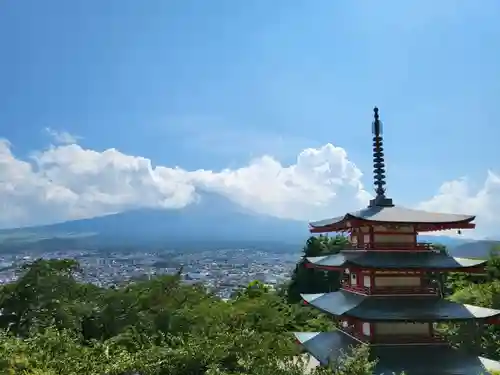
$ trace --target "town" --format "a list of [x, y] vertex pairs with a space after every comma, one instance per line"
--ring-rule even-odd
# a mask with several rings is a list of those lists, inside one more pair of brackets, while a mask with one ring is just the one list
[[78, 261], [82, 269], [80, 276], [82, 280], [102, 286], [116, 285], [126, 281], [145, 278], [160, 274], [172, 274], [181, 271], [182, 277], [186, 283], [201, 283], [209, 289], [224, 298], [229, 298], [234, 291], [241, 287], [248, 285], [251, 281], [258, 280], [268, 285], [275, 286], [286, 280], [301, 256], [298, 245], [296, 249], [290, 248], [288, 252], [279, 251], [251, 249], [227, 249], [198, 251], [158, 250], [144, 250], [140, 248], [129, 250], [112, 249], [100, 250], [66, 250], [37, 253], [31, 250], [19, 253], [2, 253], [0, 260], [0, 283], [6, 283], [15, 279], [19, 267], [38, 258], [49, 259], [74, 259]]

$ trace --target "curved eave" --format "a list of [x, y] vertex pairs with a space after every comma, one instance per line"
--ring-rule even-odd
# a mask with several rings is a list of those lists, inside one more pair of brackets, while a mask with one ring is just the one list
[[473, 223], [474, 217], [473, 218], [466, 220], [454, 222], [435, 222], [423, 223], [415, 222], [393, 221], [380, 221], [368, 220], [357, 218], [346, 218], [338, 222], [322, 226], [316, 225], [312, 223], [309, 223], [309, 229], [310, 233], [317, 234], [321, 233], [342, 232], [350, 230], [352, 228], [367, 226], [371, 226], [383, 223], [413, 225], [416, 227], [416, 231], [421, 232], [425, 232], [440, 231], [458, 229], [475, 229], [476, 225]]
[[359, 344], [359, 342], [346, 335], [340, 331], [335, 331], [331, 332], [294, 332], [294, 335], [297, 342], [300, 345], [309, 353], [320, 362], [321, 365], [326, 366], [330, 361], [334, 361], [340, 357], [344, 351], [355, 345]]
[[313, 222], [309, 223], [309, 229], [311, 233], [324, 233], [331, 232], [346, 231], [353, 227], [362, 226], [361, 221], [368, 225], [368, 222], [365, 220], [356, 218], [349, 214], [344, 216], [331, 219], [322, 220], [317, 222]]
[[344, 291], [338, 291], [329, 293], [315, 294], [302, 294], [301, 296], [306, 303], [325, 313], [336, 316], [348, 316], [365, 321], [378, 321], [382, 322], [411, 321], [429, 322], [448, 321], [464, 321], [478, 319], [493, 323], [499, 322], [500, 316], [500, 310], [485, 308], [464, 304], [457, 303], [432, 297], [384, 297], [364, 296]]
[[336, 270], [344, 268], [348, 266], [349, 261], [343, 254], [340, 253], [336, 254], [324, 256], [314, 257], [305, 257], [306, 263], [306, 267], [316, 268]]
[[[480, 374], [489, 375], [491, 371], [500, 371], [500, 362], [491, 360], [483, 357], [474, 356], [446, 345], [397, 345], [371, 346], [371, 359], [377, 359], [373, 374], [395, 374], [404, 373], [410, 375], [434, 374], [447, 375], [475, 375]], [[294, 336], [298, 344], [319, 361], [321, 365], [325, 366], [341, 358], [342, 354], [354, 346], [361, 344], [360, 342], [340, 331], [331, 332], [295, 332]]]
[[302, 294], [300, 295], [305, 304], [309, 305], [325, 313], [336, 316], [349, 315], [351, 311], [362, 303], [366, 298], [368, 297], [352, 293], [341, 291], [336, 291], [338, 292], [310, 294]]
[[359, 254], [353, 254], [345, 255], [341, 253], [324, 256], [306, 258], [306, 267], [334, 271], [353, 267], [357, 267], [366, 269], [387, 270], [432, 270], [466, 272], [482, 272], [488, 260], [482, 259], [474, 259], [445, 256], [433, 253], [429, 254], [430, 259], [421, 259], [428, 254], [422, 253], [380, 253], [376, 254], [364, 251]]
[[323, 233], [349, 230], [350, 228], [385, 223], [389, 223], [403, 225], [415, 225], [418, 231], [434, 231], [450, 229], [474, 229], [476, 224], [472, 223], [475, 219], [475, 215], [461, 215], [434, 213], [410, 209], [395, 206], [393, 207], [371, 207], [341, 216], [333, 218], [309, 223], [310, 233]]

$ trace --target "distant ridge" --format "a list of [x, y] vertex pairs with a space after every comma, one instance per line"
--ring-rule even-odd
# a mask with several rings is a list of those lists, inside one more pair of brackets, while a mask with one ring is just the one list
[[86, 237], [88, 241], [112, 243], [144, 243], [153, 241], [188, 242], [200, 242], [219, 241], [242, 242], [263, 241], [303, 243], [308, 236], [308, 228], [307, 223], [293, 220], [287, 220], [254, 213], [217, 194], [207, 193], [201, 195], [199, 201], [181, 209], [172, 210], [160, 209], [140, 209], [88, 219], [77, 220], [36, 227], [0, 230], [0, 238], [7, 242], [17, 237], [16, 241], [53, 238], [63, 238]]
[[[88, 219], [76, 220], [41, 226], [0, 230], [0, 246], [21, 247], [29, 244], [47, 249], [88, 246], [99, 247], [103, 245], [127, 245], [134, 246], [155, 243], [180, 246], [223, 246], [250, 246], [256, 243], [277, 246], [281, 243], [295, 246], [299, 252], [309, 235], [307, 222], [277, 218], [253, 212], [242, 207], [221, 195], [206, 192], [201, 194], [198, 201], [181, 209], [172, 210], [160, 209], [140, 209]], [[483, 241], [475, 247], [466, 240], [461, 238], [442, 236], [431, 236], [421, 235], [419, 241], [438, 243], [446, 246], [452, 254], [471, 254], [475, 257], [483, 257], [491, 248], [490, 244], [498, 241]]]
[[469, 242], [471, 241], [463, 238], [462, 238], [443, 236], [442, 236], [419, 235], [418, 237], [419, 241], [440, 244], [445, 246], [449, 249]]
[[479, 240], [465, 243], [454, 247], [450, 249], [450, 254], [457, 257], [473, 258], [480, 259], [485, 259], [489, 258], [492, 250], [496, 247], [500, 247], [500, 241], [496, 240]]

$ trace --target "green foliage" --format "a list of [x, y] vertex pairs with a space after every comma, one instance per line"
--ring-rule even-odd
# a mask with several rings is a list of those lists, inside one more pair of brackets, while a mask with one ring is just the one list
[[339, 360], [332, 366], [334, 369], [334, 375], [342, 375], [346, 374], [353, 375], [371, 375], [377, 362], [370, 360], [369, 355], [370, 355], [368, 346], [360, 345], [349, 352], [343, 353]]
[[485, 272], [481, 274], [452, 273], [450, 273], [447, 278], [447, 287], [449, 291], [454, 292], [461, 289], [466, 288], [470, 285], [483, 284], [487, 284], [495, 280], [500, 280], [500, 257], [499, 255], [500, 247], [492, 248], [488, 262], [485, 268]]
[[[294, 303], [301, 292], [325, 292], [339, 288], [339, 275], [334, 272], [323, 272], [304, 267], [304, 257], [336, 253], [346, 245], [345, 237], [310, 237], [304, 249], [304, 254], [292, 276], [291, 282], [275, 290], [256, 280], [240, 290], [227, 302], [210, 293], [201, 285], [188, 286], [182, 283], [179, 274], [135, 281], [113, 288], [103, 288], [77, 281], [78, 264], [71, 260], [39, 260], [21, 269], [18, 281], [0, 287], [0, 374], [49, 375], [63, 374], [74, 375], [203, 375], [303, 375], [307, 365], [289, 332], [296, 331], [326, 331], [334, 329], [333, 320], [311, 308]], [[493, 254], [484, 275], [469, 278], [451, 274], [444, 279], [454, 301], [500, 309], [500, 259]], [[493, 359], [500, 359], [500, 328], [474, 323], [442, 325], [441, 329], [456, 345]], [[315, 369], [311, 375], [371, 375], [375, 363], [370, 361], [367, 347], [360, 347], [346, 353], [332, 367]]]
[[[490, 258], [485, 269], [485, 273], [472, 275], [453, 273], [448, 276], [447, 284], [448, 288], [452, 293], [449, 300], [461, 303], [496, 309], [500, 309], [500, 259], [496, 251], [492, 251]], [[441, 325], [440, 328], [453, 344], [475, 354], [482, 355], [495, 360], [500, 360], [500, 326], [487, 324], [481, 321]]]
[[312, 331], [333, 329], [331, 320], [309, 308], [288, 304], [283, 295], [257, 281], [250, 284], [229, 301], [224, 301], [208, 292], [200, 285], [189, 286], [182, 283], [178, 275], [164, 276], [132, 282], [116, 288], [103, 288], [78, 282], [75, 277], [80, 268], [76, 262], [68, 260], [39, 260], [23, 268], [17, 281], [0, 287], [0, 307], [4, 313], [0, 333], [0, 374], [48, 375], [63, 374], [129, 375], [136, 372], [142, 375], [170, 375], [303, 374], [303, 364], [293, 360], [300, 353], [289, 332], [300, 330]]
[[307, 241], [306, 245], [303, 250], [303, 255], [293, 272], [292, 277], [287, 289], [288, 301], [295, 304], [301, 300], [300, 293], [320, 293], [338, 290], [340, 286], [340, 272], [324, 271], [306, 267], [306, 258], [333, 254], [337, 253], [348, 245], [348, 239], [342, 236], [329, 237], [327, 236], [312, 236]]

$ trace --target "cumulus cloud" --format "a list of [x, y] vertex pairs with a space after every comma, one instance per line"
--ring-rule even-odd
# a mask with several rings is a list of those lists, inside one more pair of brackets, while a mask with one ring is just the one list
[[45, 131], [52, 139], [56, 144], [74, 144], [78, 142], [81, 138], [81, 137], [74, 135], [71, 134], [65, 131], [58, 131], [53, 129], [49, 127], [45, 127]]
[[294, 165], [285, 166], [270, 156], [266, 156], [253, 160], [248, 166], [232, 170], [227, 169], [217, 172], [202, 170], [191, 172], [190, 175], [195, 185], [221, 193], [241, 205], [259, 212], [270, 214], [275, 216], [307, 220], [324, 216], [331, 216], [333, 211], [346, 211], [365, 203], [371, 197], [361, 183], [362, 173], [353, 162], [349, 160], [344, 149], [329, 144], [317, 149], [305, 149], [298, 156]]
[[[0, 212], [0, 227], [10, 227], [43, 224], [64, 220], [90, 217], [143, 207], [178, 209], [195, 202], [199, 193], [208, 191], [218, 193], [240, 205], [257, 212], [284, 218], [292, 218], [306, 220], [323, 218], [365, 206], [371, 195], [362, 185], [362, 171], [349, 159], [345, 149], [328, 144], [318, 148], [311, 148], [301, 151], [292, 165], [284, 165], [270, 155], [255, 158], [245, 166], [236, 169], [188, 171], [178, 167], [162, 166], [153, 167], [150, 159], [138, 156], [128, 155], [115, 149], [99, 151], [84, 148], [76, 143], [55, 145], [33, 154], [28, 160], [22, 160], [13, 155], [9, 141], [0, 140], [0, 199], [2, 206]], [[435, 196], [417, 205], [418, 208], [440, 212], [477, 213], [478, 234], [483, 236], [494, 235], [498, 224], [497, 212], [500, 207], [500, 176], [490, 171], [482, 187], [474, 190], [466, 178], [443, 183]]]
[[198, 192], [209, 191], [223, 194], [234, 202], [258, 212], [265, 213], [280, 217], [304, 219], [330, 214], [331, 210], [346, 210], [364, 203], [370, 197], [361, 184], [362, 173], [348, 158], [344, 149], [328, 144], [318, 149], [307, 149], [301, 152], [293, 165], [285, 166], [270, 156], [263, 156], [238, 169], [217, 171], [203, 170], [188, 171], [177, 167], [159, 166], [153, 168], [150, 160], [139, 156], [127, 155], [115, 149], [109, 149], [101, 152], [82, 148], [79, 144], [57, 145], [36, 153], [28, 160], [20, 160], [14, 156], [9, 143], [5, 140], [0, 142], [0, 198], [3, 203], [3, 209], [0, 213], [0, 226], [5, 227], [47, 223], [63, 220], [89, 217], [142, 207], [180, 208], [196, 200]]
[[467, 231], [466, 236], [479, 237], [498, 236], [498, 229], [500, 225], [500, 218], [498, 213], [500, 212], [500, 176], [492, 171], [488, 171], [484, 183], [478, 188], [474, 188], [473, 184], [467, 178], [463, 178], [443, 183], [435, 196], [426, 201], [420, 203], [417, 207], [426, 210], [450, 213], [468, 213], [477, 215], [476, 223], [478, 228], [474, 231]]

